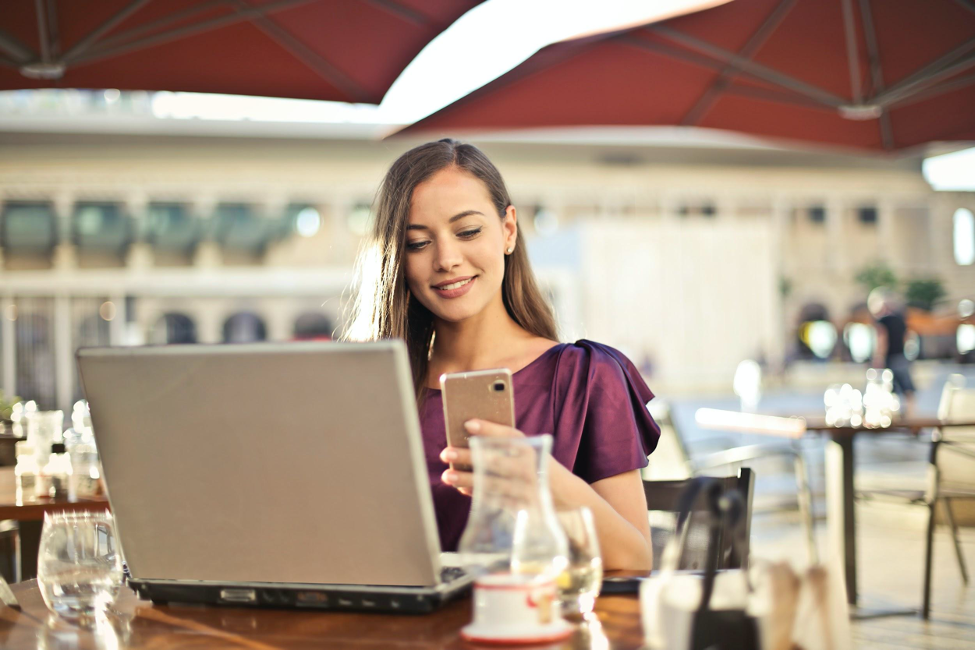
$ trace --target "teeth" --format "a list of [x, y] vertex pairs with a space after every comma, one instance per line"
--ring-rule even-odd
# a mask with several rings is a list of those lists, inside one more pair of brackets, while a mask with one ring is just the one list
[[439, 287], [439, 290], [445, 291], [455, 289], [465, 285], [475, 278], [469, 278], [469, 279], [450, 284]]

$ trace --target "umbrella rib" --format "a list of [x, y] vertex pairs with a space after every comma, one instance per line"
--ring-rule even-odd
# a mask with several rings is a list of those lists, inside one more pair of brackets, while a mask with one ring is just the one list
[[899, 108], [913, 104], [940, 95], [975, 84], [975, 78], [972, 74], [971, 76], [954, 79], [945, 82], [922, 90], [910, 96], [894, 100], [889, 106], [889, 108]]
[[[363, 88], [301, 41], [285, 28], [261, 13], [250, 20], [274, 41], [287, 50], [312, 69], [320, 77], [344, 93], [354, 102], [370, 102], [369, 94]], [[243, 0], [235, 0], [236, 5], [247, 7]]]
[[[860, 0], [860, 6], [862, 14], [862, 23], [864, 35], [869, 57], [870, 71], [873, 86], [871, 95], [876, 95], [882, 92], [884, 88], [884, 81], [876, 36], [874, 26], [874, 22], [868, 0]], [[880, 133], [884, 148], [890, 151], [894, 146], [894, 140], [890, 118], [887, 112], [883, 107], [879, 122]]]
[[362, 0], [387, 12], [398, 16], [405, 20], [414, 24], [420, 27], [425, 27], [429, 26], [429, 20], [424, 16], [391, 0]]
[[822, 89], [805, 83], [793, 77], [748, 60], [720, 47], [714, 45], [665, 26], [658, 25], [647, 28], [650, 33], [657, 34], [677, 42], [685, 46], [734, 65], [742, 72], [772, 84], [778, 85], [807, 96], [833, 107], [839, 107], [846, 103], [842, 98]]
[[254, 15], [263, 14], [272, 11], [277, 11], [301, 4], [306, 4], [314, 0], [282, 0], [259, 8], [251, 8], [197, 23], [154, 34], [143, 39], [128, 42], [115, 47], [102, 49], [88, 52], [79, 56], [70, 63], [77, 65], [84, 64], [157, 45], [186, 36], [214, 30], [221, 27], [251, 19]]
[[14, 37], [1, 30], [0, 31], [0, 49], [2, 49], [15, 59], [22, 64], [35, 59], [36, 54], [24, 45]]
[[46, 9], [44, 0], [35, 0], [35, 9], [37, 21], [41, 60], [43, 63], [49, 63], [51, 59], [50, 46], [49, 47]]
[[[679, 124], [687, 127], [696, 124], [714, 104], [719, 95], [729, 87], [731, 82], [731, 77], [737, 69], [734, 65], [728, 65], [722, 71], [719, 76], [684, 117]], [[738, 52], [739, 56], [751, 58], [778, 26], [797, 0], [782, 0], [778, 6], [774, 9], [761, 26]]]
[[835, 112], [835, 109], [824, 104], [804, 97], [760, 88], [730, 86], [724, 91], [728, 94], [749, 97], [798, 106], [811, 109]]
[[61, 52], [60, 34], [58, 26], [56, 7], [56, 0], [46, 0], [47, 4], [47, 11], [49, 35], [49, 39], [52, 55], [57, 58]]
[[116, 35], [101, 40], [93, 49], [99, 51], [119, 44], [132, 42], [135, 37], [143, 35], [163, 26], [206, 11], [214, 7], [226, 5], [226, 0], [211, 0], [193, 6], [188, 9], [180, 11], [123, 31]]
[[134, 13], [150, 2], [152, 0], [133, 0], [129, 4], [101, 24], [85, 36], [68, 50], [63, 57], [65, 60], [69, 60], [81, 53], [87, 50], [101, 37]]
[[719, 72], [724, 69], [723, 63], [714, 59], [700, 55], [665, 44], [637, 38], [628, 34], [624, 34], [616, 38], [617, 42], [660, 54], [678, 60]]
[[971, 56], [960, 60], [953, 64], [929, 75], [918, 79], [908, 84], [901, 84], [893, 87], [875, 98], [877, 103], [884, 106], [917, 93], [933, 84], [974, 66], [975, 56]]
[[851, 0], [841, 0], [843, 12], [843, 19], [845, 32], [848, 63], [852, 93], [852, 99], [854, 104], [858, 105], [862, 103], [861, 80], [858, 57], [858, 50], [855, 30], [853, 6]]
[[925, 80], [931, 75], [938, 72], [945, 66], [954, 62], [962, 55], [974, 49], [974, 38], [971, 38], [908, 76], [901, 81], [871, 99], [872, 103], [885, 103], [887, 96], [902, 92], [905, 88], [915, 85], [921, 80]]

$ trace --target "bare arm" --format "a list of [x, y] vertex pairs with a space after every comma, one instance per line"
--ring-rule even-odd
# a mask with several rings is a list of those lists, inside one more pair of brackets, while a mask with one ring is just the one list
[[647, 505], [639, 470], [630, 471], [588, 484], [554, 461], [553, 479], [551, 483], [557, 507], [587, 506], [593, 513], [605, 569], [621, 569], [637, 571], [650, 571], [652, 567], [652, 550]]
[[[592, 511], [605, 569], [645, 571], [652, 569], [652, 553], [646, 501], [639, 471], [633, 470], [589, 484], [552, 459], [549, 469], [550, 485], [556, 507], [563, 508], [586, 506]], [[522, 433], [515, 429], [483, 421], [475, 421], [479, 425], [477, 430], [465, 426], [474, 435], [522, 437]], [[470, 495], [473, 484], [472, 473], [447, 470], [441, 478], [445, 482]], [[447, 448], [442, 453], [442, 460], [455, 463], [470, 464], [471, 458], [469, 449]]]

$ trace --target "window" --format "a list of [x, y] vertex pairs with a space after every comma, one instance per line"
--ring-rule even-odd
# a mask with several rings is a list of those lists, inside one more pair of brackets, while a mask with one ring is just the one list
[[132, 239], [132, 229], [130, 220], [120, 205], [111, 203], [91, 203], [83, 202], [77, 204], [73, 216], [73, 239], [80, 248], [95, 249], [122, 253]]
[[187, 254], [194, 248], [202, 233], [199, 221], [191, 216], [186, 205], [175, 203], [150, 203], [146, 213], [147, 239], [156, 249]]
[[863, 224], [870, 225], [874, 225], [877, 221], [877, 209], [874, 207], [861, 207], [857, 209], [858, 221]]
[[46, 254], [53, 250], [57, 240], [57, 224], [51, 204], [38, 202], [10, 202], [5, 204], [0, 222], [0, 244], [9, 252], [22, 252], [32, 254]]
[[36, 400], [39, 410], [51, 410], [56, 408], [56, 372], [53, 325], [54, 319], [54, 301], [50, 298], [17, 298], [14, 307], [16, 350], [16, 393], [25, 401]]
[[224, 249], [254, 255], [261, 254], [269, 243], [281, 234], [281, 221], [260, 217], [249, 204], [224, 203], [217, 206], [214, 216], [215, 237]]
[[331, 320], [325, 315], [319, 312], [307, 312], [300, 315], [295, 321], [293, 331], [294, 340], [327, 340], [331, 339], [335, 328]]
[[150, 342], [154, 344], [174, 344], [197, 343], [197, 335], [194, 321], [189, 317], [180, 313], [165, 313], [157, 322], [153, 329]]
[[813, 223], [820, 224], [825, 222], [826, 213], [824, 206], [810, 206], [807, 211], [808, 219]]
[[223, 342], [228, 343], [245, 343], [263, 341], [267, 338], [266, 326], [262, 319], [254, 313], [246, 312], [239, 312], [229, 317], [225, 322], [223, 328]]
[[291, 204], [286, 209], [285, 215], [286, 229], [287, 234], [295, 233], [304, 238], [314, 237], [321, 231], [322, 221], [321, 215], [317, 209], [313, 206], [305, 204]]
[[970, 265], [975, 263], [975, 232], [974, 213], [967, 209], [962, 208], [955, 211], [953, 218], [953, 239], [954, 257], [958, 265]]

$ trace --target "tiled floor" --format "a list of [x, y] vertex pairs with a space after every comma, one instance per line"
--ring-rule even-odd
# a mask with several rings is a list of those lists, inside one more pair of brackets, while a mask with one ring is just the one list
[[[925, 508], [887, 504], [871, 504], [857, 507], [857, 544], [860, 603], [869, 608], [887, 609], [920, 609], [922, 601], [923, 567], [925, 543]], [[948, 528], [939, 526], [936, 533], [931, 618], [925, 622], [918, 614], [856, 620], [852, 622], [853, 648], [860, 650], [897, 649], [951, 650], [975, 647], [975, 592], [973, 582], [964, 586], [959, 572]], [[796, 562], [804, 560], [804, 539], [796, 513], [758, 514], [753, 519], [751, 554], [754, 558], [787, 559]], [[974, 527], [960, 529], [969, 572], [973, 576], [975, 552]], [[819, 549], [824, 552], [824, 521], [818, 523]]]

